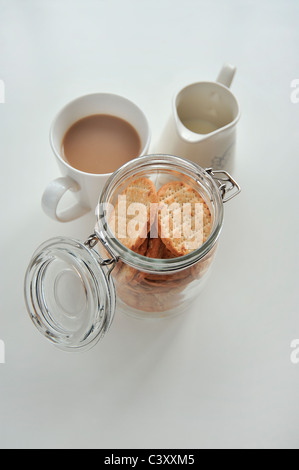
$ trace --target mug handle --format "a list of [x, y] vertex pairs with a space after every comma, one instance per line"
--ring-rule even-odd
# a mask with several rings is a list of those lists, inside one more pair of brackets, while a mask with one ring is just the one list
[[224, 64], [218, 76], [216, 81], [224, 85], [228, 88], [230, 88], [232, 82], [236, 72], [236, 67], [230, 64]]
[[64, 210], [58, 213], [58, 206], [60, 201], [64, 195], [68, 190], [75, 192], [79, 191], [80, 187], [78, 183], [71, 178], [67, 176], [65, 177], [61, 177], [54, 180], [48, 185], [42, 197], [42, 207], [45, 213], [51, 218], [57, 221], [62, 222], [68, 222], [78, 218], [87, 213], [90, 209], [85, 206], [81, 205], [79, 202]]

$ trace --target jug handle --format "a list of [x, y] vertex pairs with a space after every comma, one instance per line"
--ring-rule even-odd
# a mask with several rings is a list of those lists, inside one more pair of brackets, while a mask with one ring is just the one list
[[232, 82], [235, 74], [236, 72], [236, 67], [232, 65], [227, 63], [228, 64], [224, 64], [218, 76], [216, 81], [224, 85], [228, 88], [230, 88]]

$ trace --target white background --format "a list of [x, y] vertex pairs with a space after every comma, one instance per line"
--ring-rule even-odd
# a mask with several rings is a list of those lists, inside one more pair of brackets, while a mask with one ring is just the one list
[[[295, 0], [242, 1], [150, 0], [0, 0], [0, 77], [6, 84], [5, 104], [0, 104], [1, 278], [0, 338], [5, 343], [6, 363], [0, 365], [0, 448], [160, 448], [299, 447], [299, 366], [291, 363], [291, 341], [299, 337], [298, 298], [298, 193], [299, 105], [291, 102], [291, 81], [299, 77], [299, 3]], [[23, 277], [32, 253], [41, 242], [55, 235], [71, 236], [84, 240], [93, 230], [94, 214], [65, 225], [50, 220], [41, 211], [40, 200], [46, 184], [59, 175], [48, 141], [49, 128], [55, 114], [70, 100], [84, 94], [101, 91], [123, 94], [142, 108], [149, 120], [154, 141], [159, 137], [171, 111], [171, 99], [176, 88], [198, 80], [214, 80], [224, 62], [230, 62], [239, 67], [231, 89], [240, 101], [242, 116], [238, 126], [237, 163], [234, 175], [242, 187], [242, 194], [225, 206], [225, 222], [213, 276], [191, 312], [171, 320], [148, 323], [117, 314], [108, 336], [92, 350], [84, 354], [67, 355], [54, 348], [38, 334], [27, 315], [23, 299]]]

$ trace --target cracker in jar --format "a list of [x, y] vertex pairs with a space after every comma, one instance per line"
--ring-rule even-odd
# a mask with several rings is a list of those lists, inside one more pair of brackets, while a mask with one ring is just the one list
[[205, 275], [209, 268], [213, 260], [215, 253], [217, 249], [217, 245], [215, 245], [206, 256], [199, 261], [193, 266], [192, 265], [191, 271], [193, 279], [199, 279], [203, 277]]
[[164, 245], [159, 237], [155, 237], [157, 238], [149, 238], [148, 244], [148, 248], [146, 253], [145, 256], [149, 258], [162, 259], [162, 257], [164, 249]]
[[[139, 272], [139, 271], [132, 267], [126, 264], [119, 260], [116, 266], [112, 272], [114, 277], [117, 279], [117, 282], [126, 284], [132, 281], [134, 278]], [[148, 245], [148, 239], [146, 238], [140, 247], [135, 250], [136, 253], [144, 256], [146, 253]]]
[[201, 246], [207, 239], [211, 230], [211, 213], [206, 203], [200, 194], [192, 187], [181, 181], [173, 181], [162, 186], [158, 192], [159, 205], [158, 218], [158, 228], [160, 237], [168, 250], [176, 256], [183, 256], [193, 251]]
[[158, 198], [156, 189], [154, 184], [149, 178], [141, 177], [130, 182], [126, 188], [120, 195], [117, 203], [109, 219], [109, 225], [114, 234], [122, 244], [132, 251], [136, 251], [147, 238], [148, 233], [150, 230], [152, 221], [155, 217], [154, 211], [157, 209]]
[[150, 258], [161, 259], [171, 259], [176, 257], [176, 255], [175, 255], [169, 251], [159, 236], [155, 238], [149, 238], [148, 244], [148, 248], [145, 256]]
[[[135, 292], [129, 289], [121, 288], [118, 292], [120, 298], [122, 302], [131, 307], [137, 310], [153, 313], [158, 312], [163, 312], [175, 307], [179, 304], [180, 300], [180, 293], [174, 295], [172, 291], [159, 292], [155, 293], [152, 289], [147, 289], [142, 286], [139, 286], [139, 290]], [[141, 295], [143, 291], [145, 295]]]

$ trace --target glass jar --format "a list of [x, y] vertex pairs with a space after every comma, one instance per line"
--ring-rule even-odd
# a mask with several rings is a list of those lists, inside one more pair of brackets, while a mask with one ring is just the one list
[[[116, 307], [125, 313], [144, 318], [168, 317], [187, 311], [189, 306], [198, 295], [208, 276], [215, 254], [223, 223], [223, 204], [240, 192], [240, 187], [227, 172], [203, 169], [194, 163], [181, 158], [169, 155], [150, 155], [136, 158], [123, 166], [110, 177], [103, 190], [96, 210], [97, 220], [94, 232], [85, 243], [73, 239], [55, 238], [43, 243], [34, 254], [28, 267], [25, 278], [25, 299], [28, 312], [35, 325], [44, 336], [63, 350], [75, 351], [88, 349], [96, 344], [107, 332], [112, 322]], [[115, 207], [119, 196], [132, 178], [146, 177], [153, 181], [157, 189], [166, 183], [173, 181], [182, 181], [195, 189], [201, 195], [208, 207], [211, 215], [211, 227], [209, 237], [199, 248], [183, 256], [178, 257], [154, 258], [132, 251], [122, 244], [114, 234], [109, 224], [108, 208]]]

